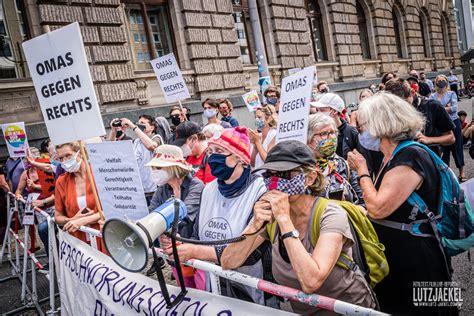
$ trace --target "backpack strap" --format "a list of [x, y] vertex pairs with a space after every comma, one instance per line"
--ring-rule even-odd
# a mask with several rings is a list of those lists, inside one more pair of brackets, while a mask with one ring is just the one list
[[269, 237], [271, 243], [273, 244], [273, 241], [274, 243], [277, 227], [277, 222], [274, 220], [273, 222], [266, 225], [266, 231]]

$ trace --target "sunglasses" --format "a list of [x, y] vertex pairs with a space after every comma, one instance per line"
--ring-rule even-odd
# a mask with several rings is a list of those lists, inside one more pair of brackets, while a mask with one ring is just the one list
[[293, 178], [292, 173], [295, 171], [302, 172], [302, 169], [300, 168], [296, 169], [294, 169], [286, 171], [277, 171], [269, 170], [265, 171], [262, 175], [262, 177], [266, 178], [277, 177], [282, 179], [291, 180], [292, 176]]

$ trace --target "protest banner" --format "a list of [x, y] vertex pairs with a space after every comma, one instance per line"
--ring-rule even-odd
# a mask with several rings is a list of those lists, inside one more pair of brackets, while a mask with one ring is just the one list
[[38, 198], [40, 194], [38, 193], [30, 193], [27, 198], [24, 210], [24, 213], [22, 223], [24, 225], [33, 225], [34, 223], [34, 218], [35, 216], [34, 211], [34, 207], [32, 206], [32, 202]]
[[167, 103], [170, 103], [183, 100], [191, 97], [190, 96], [188, 89], [184, 80], [178, 64], [173, 53], [172, 53], [153, 60], [150, 62], [152, 66], [161, 88], [165, 97]]
[[49, 135], [53, 144], [57, 145], [104, 135], [105, 131], [88, 65], [82, 38], [80, 31], [79, 24], [75, 22], [59, 29], [34, 38], [23, 43], [23, 48]]
[[250, 112], [254, 112], [258, 107], [261, 107], [261, 104], [257, 91], [253, 90], [243, 95], [242, 97], [247, 107]]
[[1, 128], [2, 128], [3, 133], [10, 157], [26, 157], [28, 150], [28, 144], [27, 137], [25, 129], [24, 122], [15, 122], [17, 123], [2, 124]]
[[120, 141], [116, 142], [111, 142], [88, 144], [86, 145], [98, 192], [106, 220], [114, 218], [137, 220], [149, 214], [137, 163], [131, 141]]
[[311, 93], [315, 71], [315, 66], [304, 68], [304, 69], [292, 75], [285, 77], [282, 81], [281, 87], [282, 91], [281, 95], [279, 111], [276, 143], [286, 140], [297, 140], [306, 144], [309, 112], [309, 105], [311, 98]]
[[[189, 289], [182, 302], [169, 310], [166, 309], [166, 305], [158, 282], [141, 274], [128, 272], [120, 268], [111, 258], [65, 232], [59, 231], [59, 290], [61, 301], [61, 315], [207, 315], [264, 315], [268, 313], [276, 316], [293, 314], [246, 302], [193, 289]], [[169, 285], [168, 288], [171, 295], [175, 296], [181, 292], [179, 288]]]

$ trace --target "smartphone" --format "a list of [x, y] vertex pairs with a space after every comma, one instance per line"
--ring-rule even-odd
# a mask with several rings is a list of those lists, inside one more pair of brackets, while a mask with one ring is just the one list
[[80, 212], [82, 213], [80, 214], [85, 214], [89, 213], [89, 209], [87, 208], [83, 208]]
[[331, 192], [330, 191], [328, 195], [329, 199], [342, 201], [343, 199], [343, 189], [339, 189], [341, 190], [336, 190]]

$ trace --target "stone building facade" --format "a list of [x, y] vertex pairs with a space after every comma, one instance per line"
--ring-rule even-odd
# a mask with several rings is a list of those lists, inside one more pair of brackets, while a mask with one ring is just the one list
[[[47, 136], [38, 103], [21, 50], [21, 42], [42, 34], [47, 26], [52, 30], [76, 21], [80, 23], [91, 73], [106, 125], [113, 117], [126, 116], [136, 119], [138, 112], [166, 116], [170, 105], [166, 104], [149, 63], [151, 59], [172, 52], [176, 55], [192, 97], [187, 102], [195, 115], [201, 113], [200, 100], [209, 97], [232, 97], [238, 108], [243, 104], [240, 95], [258, 87], [258, 73], [250, 24], [247, 0], [0, 0], [0, 98], [0, 122], [25, 121], [28, 125], [28, 135], [33, 144]], [[272, 82], [278, 85], [289, 69], [316, 65], [318, 79], [328, 81], [332, 89], [344, 95], [347, 103], [355, 101], [357, 91], [379, 81], [380, 76], [386, 71], [394, 71], [404, 75], [411, 69], [423, 70], [429, 74], [454, 68], [459, 73], [459, 57], [452, 1], [446, 0], [257, 0], [260, 20]], [[5, 149], [0, 147], [0, 157], [5, 155]]]

